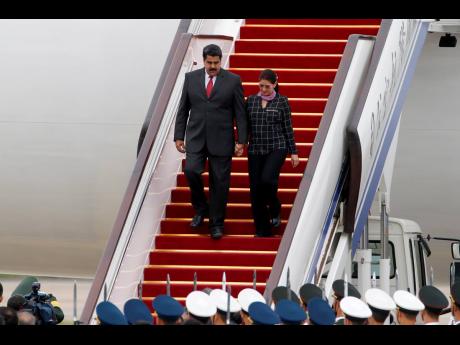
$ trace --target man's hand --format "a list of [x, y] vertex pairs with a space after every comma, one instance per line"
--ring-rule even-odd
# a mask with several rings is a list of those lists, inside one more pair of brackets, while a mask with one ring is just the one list
[[176, 146], [176, 148], [179, 152], [184, 153], [185, 153], [185, 148], [184, 141], [180, 140], [176, 140], [175, 142]]
[[246, 145], [237, 143], [235, 145], [235, 155], [239, 157], [243, 155], [244, 147]]
[[299, 162], [299, 158], [297, 154], [292, 154], [291, 157], [291, 161], [292, 165], [294, 168], [298, 166], [300, 161]]

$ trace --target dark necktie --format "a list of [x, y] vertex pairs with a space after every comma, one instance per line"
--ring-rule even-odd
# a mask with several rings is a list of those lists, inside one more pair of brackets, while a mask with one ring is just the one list
[[207, 88], [206, 89], [208, 98], [209, 98], [213, 87], [213, 83], [212, 78], [214, 77], [210, 77], [209, 81], [207, 85]]

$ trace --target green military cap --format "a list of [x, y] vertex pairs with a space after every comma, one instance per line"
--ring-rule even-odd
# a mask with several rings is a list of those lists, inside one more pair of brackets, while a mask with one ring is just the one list
[[[346, 282], [342, 279], [340, 279], [333, 282], [332, 288], [336, 299], [340, 300], [344, 297], [344, 282]], [[348, 296], [355, 297], [359, 299], [361, 298], [361, 294], [359, 292], [352, 284], [348, 282]]]
[[27, 276], [21, 281], [12, 293], [11, 296], [16, 295], [21, 295], [23, 296], [28, 294], [32, 292], [32, 284], [39, 281], [37, 277], [31, 276]]
[[437, 288], [433, 286], [427, 286], [422, 287], [419, 291], [419, 298], [424, 305], [426, 309], [436, 314], [440, 314], [444, 308], [447, 308], [449, 304], [447, 297]]
[[299, 294], [302, 301], [305, 305], [307, 305], [311, 298], [318, 297], [318, 298], [322, 298], [322, 289], [315, 285], [316, 284], [307, 283], [300, 287]]
[[[288, 299], [288, 291], [287, 287], [283, 286], [279, 286], [272, 290], [272, 299], [275, 305], [281, 300], [284, 299]], [[296, 293], [291, 289], [291, 295], [290, 300], [294, 301], [296, 303], [300, 304], [300, 300]]]

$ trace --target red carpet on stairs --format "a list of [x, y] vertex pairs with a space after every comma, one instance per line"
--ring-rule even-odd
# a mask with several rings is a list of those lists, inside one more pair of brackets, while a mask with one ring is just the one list
[[[267, 68], [274, 69], [278, 74], [281, 94], [289, 97], [296, 142], [301, 162], [299, 168], [293, 169], [289, 157], [282, 168], [279, 185], [279, 196], [282, 203], [282, 223], [272, 238], [255, 238], [250, 202], [247, 156], [233, 158], [231, 183], [224, 237], [217, 241], [209, 238], [208, 221], [198, 230], [192, 230], [189, 225], [194, 212], [190, 202], [190, 193], [183, 171], [177, 175], [177, 187], [172, 191], [171, 202], [167, 205], [165, 217], [161, 223], [161, 232], [155, 239], [155, 247], [150, 254], [150, 263], [145, 267], [142, 298], [153, 312], [151, 303], [155, 296], [166, 293], [166, 280], [169, 273], [171, 284], [171, 295], [184, 304], [186, 296], [193, 290], [193, 279], [196, 272], [198, 289], [222, 287], [222, 276], [225, 271], [227, 284], [232, 287], [232, 295], [236, 297], [239, 291], [247, 287], [253, 287], [253, 276], [255, 271], [257, 280], [256, 289], [263, 293], [296, 195], [327, 100], [338, 67], [349, 35], [354, 34], [377, 35], [380, 19], [247, 19], [240, 31], [240, 37], [235, 43], [235, 51], [230, 56], [230, 71], [241, 76], [246, 96], [258, 92], [258, 76], [261, 70]], [[203, 174], [206, 191], [208, 195], [208, 172]]]

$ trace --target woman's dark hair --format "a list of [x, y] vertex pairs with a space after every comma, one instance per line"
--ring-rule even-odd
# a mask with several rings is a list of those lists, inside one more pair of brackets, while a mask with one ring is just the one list
[[205, 46], [203, 49], [203, 59], [205, 60], [207, 56], [218, 56], [220, 59], [221, 61], [222, 57], [222, 51], [220, 47], [214, 44], [212, 44]]
[[[266, 69], [262, 71], [259, 76], [259, 81], [262, 80], [267, 80], [274, 84], [278, 81], [278, 77], [276, 73], [272, 70], [270, 69]], [[278, 89], [279, 91], [278, 82], [274, 89], [277, 93], [279, 92]]]

